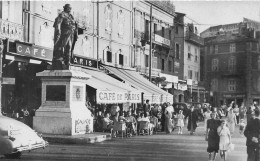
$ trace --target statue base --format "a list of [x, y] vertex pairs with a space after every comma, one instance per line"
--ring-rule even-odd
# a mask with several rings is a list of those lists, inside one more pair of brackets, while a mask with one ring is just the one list
[[39, 109], [35, 111], [35, 115], [33, 118], [33, 128], [38, 132], [50, 134], [75, 135], [89, 133], [93, 132], [93, 118], [90, 111], [85, 105], [86, 83], [84, 82], [92, 76], [82, 72], [80, 68], [75, 68], [67, 70], [46, 70], [37, 74], [37, 76], [41, 77], [42, 83], [42, 103]]

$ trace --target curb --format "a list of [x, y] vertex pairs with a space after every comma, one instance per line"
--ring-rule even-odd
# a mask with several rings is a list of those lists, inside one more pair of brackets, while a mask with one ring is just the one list
[[88, 136], [88, 134], [85, 134], [85, 135], [77, 137], [78, 136], [60, 136], [52, 135], [44, 136], [43, 134], [43, 139], [47, 141], [51, 144], [51, 143], [68, 144], [91, 144], [101, 142], [112, 139], [111, 134], [101, 134], [94, 136]]

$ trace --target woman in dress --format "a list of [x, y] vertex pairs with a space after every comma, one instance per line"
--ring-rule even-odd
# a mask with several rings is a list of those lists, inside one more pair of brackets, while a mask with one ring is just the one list
[[183, 111], [181, 110], [179, 110], [179, 114], [177, 114], [177, 120], [178, 134], [182, 134], [182, 132], [184, 125], [184, 118]]
[[227, 126], [226, 127], [226, 122], [225, 120], [221, 120], [221, 124], [218, 128], [217, 130], [218, 134], [220, 137], [219, 147], [221, 159], [224, 159], [222, 160], [226, 161], [227, 157], [227, 151], [229, 146], [231, 142], [231, 137], [230, 132]]
[[217, 114], [213, 112], [213, 113], [210, 114], [211, 117], [212, 118], [207, 121], [207, 128], [205, 138], [206, 136], [205, 140], [208, 141], [208, 146], [207, 151], [209, 154], [209, 161], [215, 161], [216, 157], [216, 153], [218, 153], [219, 147], [219, 136], [217, 132], [217, 128], [218, 128], [220, 124], [220, 120], [216, 120], [216, 116]]
[[212, 113], [209, 107], [208, 106], [207, 111], [205, 111], [203, 115], [204, 117], [204, 128], [206, 134], [207, 128], [207, 120], [211, 119], [210, 113], [211, 114]]
[[234, 112], [233, 113], [233, 108], [232, 107], [230, 108], [229, 109], [227, 117], [227, 123], [229, 130], [231, 134], [231, 136], [234, 132], [236, 124], [237, 126], [236, 116]]

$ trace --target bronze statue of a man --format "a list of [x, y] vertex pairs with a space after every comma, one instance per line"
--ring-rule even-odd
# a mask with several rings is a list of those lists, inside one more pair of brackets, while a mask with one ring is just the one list
[[68, 65], [69, 67], [72, 56], [74, 46], [77, 39], [78, 34], [77, 29], [77, 24], [74, 19], [72, 15], [70, 14], [71, 10], [72, 9], [70, 4], [66, 4], [63, 8], [65, 10], [61, 12], [55, 20], [53, 28], [54, 27], [55, 28], [54, 35], [54, 43], [53, 58], [52, 65], [54, 70], [62, 70], [64, 66], [63, 65]]

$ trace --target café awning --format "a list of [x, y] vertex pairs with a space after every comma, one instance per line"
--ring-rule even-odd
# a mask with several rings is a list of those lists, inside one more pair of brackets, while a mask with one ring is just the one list
[[128, 84], [143, 92], [144, 94], [144, 100], [149, 99], [150, 101], [150, 103], [163, 103], [168, 102], [173, 103], [173, 95], [163, 90], [146, 79], [138, 73], [138, 72], [125, 69], [123, 69], [107, 66], [102, 66], [106, 69], [111, 73], [115, 75], [126, 82]]
[[93, 77], [86, 81], [86, 84], [96, 89], [96, 99], [97, 103], [103, 103], [107, 104], [116, 103], [141, 103], [141, 91], [129, 86], [128, 85], [113, 78], [101, 71], [97, 70], [86, 69], [82, 69], [82, 71], [86, 73], [91, 75]]

